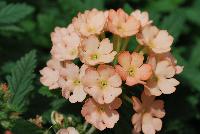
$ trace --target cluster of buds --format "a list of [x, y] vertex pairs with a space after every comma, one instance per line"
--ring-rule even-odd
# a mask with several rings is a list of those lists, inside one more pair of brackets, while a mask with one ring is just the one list
[[[155, 100], [155, 97], [164, 94], [170, 94], [174, 92], [179, 82], [173, 77], [177, 74], [181, 73], [183, 67], [176, 65], [177, 62], [170, 52], [173, 41], [173, 37], [165, 30], [158, 29], [149, 18], [148, 13], [137, 10], [134, 11], [129, 15], [121, 9], [116, 10], [100, 11], [96, 9], [87, 10], [83, 13], [79, 13], [77, 17], [73, 18], [72, 23], [65, 27], [56, 27], [54, 32], [51, 33], [51, 38], [53, 45], [51, 51], [52, 58], [47, 62], [47, 66], [40, 71], [42, 76], [40, 80], [43, 85], [48, 86], [50, 90], [52, 89], [61, 88], [62, 92], [62, 96], [69, 100], [71, 103], [84, 102], [81, 112], [86, 121], [101, 131], [107, 128], [113, 128], [119, 119], [119, 114], [117, 110], [122, 104], [121, 98], [122, 90], [122, 86], [126, 85], [129, 86], [141, 85], [145, 88], [141, 95], [141, 101], [135, 96], [132, 97], [133, 108], [136, 112], [132, 118], [132, 123], [134, 126], [133, 133], [140, 133], [142, 130], [144, 134], [154, 134], [158, 131], [161, 130], [162, 124], [161, 118], [165, 116], [163, 100]], [[135, 45], [128, 42], [131, 38], [136, 38], [138, 44], [133, 52], [128, 51], [128, 45]], [[75, 64], [77, 60], [78, 59], [82, 62]]]

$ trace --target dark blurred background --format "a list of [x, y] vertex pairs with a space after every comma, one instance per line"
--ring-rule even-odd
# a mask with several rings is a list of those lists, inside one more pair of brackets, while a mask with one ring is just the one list
[[[129, 13], [136, 9], [144, 10], [149, 12], [150, 17], [153, 21], [155, 25], [162, 29], [166, 29], [175, 39], [173, 46], [173, 53], [178, 60], [178, 64], [183, 65], [185, 70], [177, 78], [181, 83], [174, 94], [162, 96], [165, 101], [166, 116], [163, 120], [163, 128], [160, 134], [199, 134], [200, 114], [200, 35], [200, 0], [0, 0], [0, 77], [0, 81], [5, 82], [5, 76], [9, 74], [15, 63], [15, 61], [34, 48], [37, 52], [37, 67], [36, 71], [37, 76], [35, 80], [35, 90], [33, 92], [31, 97], [33, 101], [31, 101], [30, 108], [23, 116], [27, 118], [32, 115], [36, 114], [40, 114], [44, 111], [38, 104], [37, 100], [32, 98], [37, 98], [38, 93], [37, 89], [41, 88], [41, 84], [39, 82], [39, 75], [38, 71], [45, 66], [46, 62], [50, 57], [50, 52], [51, 47], [50, 34], [54, 29], [55, 26], [67, 26], [78, 12], [82, 12], [87, 9], [97, 8], [102, 10], [114, 8], [115, 9], [122, 8]], [[121, 111], [121, 115], [120, 120], [113, 130], [107, 130], [101, 133], [114, 134], [129, 134], [132, 127], [130, 120], [132, 114], [131, 105], [123, 106], [128, 109]], [[15, 6], [7, 15], [1, 13], [8, 4], [24, 3], [22, 7]], [[48, 99], [42, 98], [39, 103], [46, 104], [48, 103]], [[133, 41], [131, 45], [135, 45]]]

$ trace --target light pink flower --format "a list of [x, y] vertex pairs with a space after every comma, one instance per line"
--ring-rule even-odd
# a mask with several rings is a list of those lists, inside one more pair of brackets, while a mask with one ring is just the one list
[[134, 52], [131, 54], [127, 51], [126, 51], [119, 54], [118, 59], [118, 61], [120, 65], [117, 65], [115, 66], [116, 70], [120, 75], [123, 81], [124, 80], [125, 80], [127, 85], [132, 86], [136, 84], [145, 84], [145, 80], [149, 79], [152, 73], [151, 65], [147, 64], [143, 64], [144, 58], [145, 57], [141, 54]]
[[103, 130], [106, 128], [113, 128], [115, 124], [119, 119], [119, 113], [115, 110], [118, 109], [121, 105], [121, 99], [117, 98], [112, 102], [109, 104], [102, 104], [104, 105], [99, 104], [94, 100], [91, 98], [89, 98], [85, 103], [83, 107], [82, 108], [81, 112], [87, 122], [92, 124], [93, 125], [98, 129], [102, 131]]
[[108, 30], [113, 33], [120, 36], [121, 37], [126, 37], [134, 35], [139, 32], [140, 23], [134, 16], [130, 16], [127, 14], [121, 9], [119, 9], [116, 11], [112, 9], [111, 9], [108, 14]]
[[176, 74], [180, 74], [183, 70], [184, 67], [182, 66], [177, 65], [177, 61], [170, 52], [166, 52], [168, 53], [162, 53], [164, 54], [157, 55], [159, 61], [164, 60], [168, 60], [174, 68], [176, 73]]
[[88, 87], [84, 89], [88, 94], [92, 96], [95, 100], [96, 101], [101, 104], [107, 103], [111, 103], [115, 98], [119, 96], [122, 92], [121, 86], [122, 82], [120, 77], [113, 67], [108, 65], [99, 65], [97, 69], [97, 71], [95, 68], [91, 68], [87, 69], [84, 78], [84, 84]]
[[164, 94], [170, 94], [174, 92], [175, 92], [176, 88], [175, 85], [176, 87], [179, 83], [179, 81], [172, 77], [175, 75], [176, 71], [175, 69], [168, 60], [158, 61], [158, 63], [156, 63], [155, 59], [150, 59], [148, 63], [152, 65], [154, 72], [154, 73], [150, 79], [147, 82], [145, 90], [146, 93], [149, 94], [157, 96], [159, 96], [163, 93]]
[[52, 56], [58, 60], [61, 61], [68, 60], [72, 60], [76, 58], [77, 58], [78, 54], [78, 47], [80, 44], [80, 38], [78, 34], [74, 31], [74, 28], [72, 24], [71, 24], [66, 28], [64, 28], [56, 27], [54, 32], [51, 33], [51, 38], [53, 45], [51, 52]]
[[92, 35], [99, 34], [102, 32], [104, 27], [107, 20], [107, 13], [102, 11], [98, 11], [97, 9], [92, 9], [91, 11], [87, 10], [83, 13], [79, 13], [78, 16], [73, 19], [73, 24], [75, 28], [80, 34], [84, 36], [88, 36]]
[[140, 44], [143, 45], [147, 46], [147, 47], [155, 53], [162, 53], [169, 52], [171, 50], [171, 46], [173, 42], [173, 37], [171, 35], [170, 36], [166, 30], [159, 30], [157, 27], [153, 26], [146, 26], [142, 29], [141, 33], [137, 34], [137, 39]]
[[142, 103], [137, 97], [132, 97], [133, 104], [133, 108], [136, 112], [132, 117], [132, 123], [134, 126], [134, 132], [140, 133], [139, 132], [142, 130], [144, 134], [154, 134], [157, 132], [155, 131], [160, 131], [162, 127], [162, 122], [160, 118], [162, 118], [165, 116], [164, 107], [164, 102], [161, 100], [155, 100], [155, 96], [146, 96], [144, 92], [143, 92], [141, 96]]
[[85, 39], [82, 41], [82, 45], [80, 49], [80, 58], [83, 63], [90, 65], [95, 65], [99, 64], [108, 63], [112, 62], [114, 58], [117, 53], [116, 51], [112, 51], [113, 49], [113, 45], [108, 38], [103, 39], [101, 42], [100, 42], [96, 36], [90, 36], [90, 37]]
[[55, 59], [52, 59], [47, 62], [47, 67], [46, 67], [41, 70], [40, 69], [40, 74], [43, 76], [40, 78], [40, 82], [44, 85], [49, 87], [49, 89], [55, 89], [59, 87], [59, 84], [58, 84], [60, 77], [60, 72], [62, 68], [61, 63]]
[[81, 102], [85, 99], [86, 95], [86, 94], [84, 90], [84, 86], [82, 80], [82, 79], [85, 74], [85, 70], [88, 68], [84, 63], [80, 69], [79, 68], [79, 67], [73, 63], [70, 64], [67, 64], [64, 71], [63, 72], [64, 74], [62, 75], [66, 76], [66, 79], [62, 79], [62, 81], [60, 81], [60, 85], [62, 88], [62, 94], [67, 100], [69, 97], [69, 101], [72, 103]]
[[69, 127], [65, 129], [65, 128], [59, 130], [56, 134], [79, 134], [79, 132], [73, 127]]
[[130, 14], [132, 15], [130, 16], [134, 16], [138, 21], [140, 21], [141, 26], [142, 28], [147, 25], [151, 24], [152, 22], [153, 21], [149, 20], [149, 16], [148, 12], [143, 11], [145, 12], [141, 12], [141, 11], [137, 9], [138, 10], [136, 10]]

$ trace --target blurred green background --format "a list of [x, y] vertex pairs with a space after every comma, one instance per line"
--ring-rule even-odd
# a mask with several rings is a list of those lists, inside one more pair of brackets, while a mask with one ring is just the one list
[[[163, 120], [163, 126], [161, 134], [199, 134], [200, 114], [200, 34], [200, 0], [0, 0], [0, 82], [6, 82], [6, 77], [11, 71], [15, 65], [16, 60], [17, 60], [25, 54], [32, 50], [36, 50], [37, 64], [35, 71], [36, 76], [33, 82], [33, 89], [30, 95], [25, 101], [29, 101], [28, 107], [22, 115], [25, 119], [32, 117], [37, 114], [48, 115], [49, 109], [60, 109], [59, 106], [66, 102], [59, 98], [55, 101], [55, 96], [50, 93], [42, 92], [45, 87], [41, 87], [39, 80], [39, 70], [43, 68], [50, 57], [50, 52], [51, 47], [50, 34], [54, 29], [55, 26], [67, 26], [78, 12], [82, 12], [87, 9], [97, 8], [102, 10], [123, 8], [126, 12], [130, 13], [135, 9], [139, 9], [148, 11], [151, 19], [152, 19], [155, 25], [162, 29], [168, 30], [170, 34], [174, 36], [175, 40], [173, 46], [173, 53], [178, 60], [178, 64], [184, 65], [184, 71], [177, 78], [181, 83], [174, 94], [162, 96], [165, 101], [166, 116]], [[121, 117], [114, 129], [105, 131], [100, 133], [113, 134], [129, 134], [132, 127], [130, 120], [133, 111], [131, 105], [126, 105], [122, 107], [128, 110], [120, 110]], [[76, 113], [69, 108], [70, 104], [66, 104], [66, 106], [62, 112], [67, 112], [79, 116], [80, 107], [75, 105]], [[23, 127], [18, 124], [18, 127]]]

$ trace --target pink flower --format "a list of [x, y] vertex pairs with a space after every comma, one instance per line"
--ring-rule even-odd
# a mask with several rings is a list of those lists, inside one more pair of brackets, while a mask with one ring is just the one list
[[53, 57], [60, 61], [68, 60], [72, 60], [76, 58], [77, 58], [78, 54], [78, 47], [80, 44], [80, 38], [78, 34], [74, 31], [74, 28], [72, 24], [71, 24], [66, 28], [64, 28], [56, 27], [54, 32], [52, 33], [51, 34], [51, 38], [53, 43], [53, 47], [52, 48], [51, 53]]
[[165, 116], [164, 107], [164, 102], [161, 100], [155, 100], [155, 96], [146, 96], [144, 92], [143, 92], [141, 96], [142, 103], [137, 97], [132, 97], [133, 104], [133, 108], [136, 112], [132, 117], [132, 123], [134, 126], [134, 131], [138, 133], [142, 130], [144, 134], [154, 134], [157, 132], [155, 131], [160, 131], [162, 127], [162, 122], [160, 118], [162, 118]]
[[114, 68], [112, 66], [106, 65], [99, 65], [97, 69], [97, 71], [95, 68], [91, 68], [87, 69], [84, 78], [84, 83], [87, 87], [86, 86], [85, 91], [95, 99], [98, 103], [102, 104], [106, 103], [110, 103], [117, 97], [122, 93], [121, 85], [122, 83], [120, 76], [116, 73]]
[[162, 53], [169, 52], [171, 50], [171, 46], [173, 42], [173, 37], [171, 35], [170, 36], [166, 30], [159, 30], [157, 27], [153, 26], [146, 26], [142, 29], [141, 33], [137, 34], [137, 39], [140, 44], [143, 45], [147, 46], [147, 47], [155, 53]]
[[79, 134], [79, 132], [73, 127], [69, 127], [65, 129], [65, 128], [59, 130], [56, 134]]
[[102, 32], [104, 27], [107, 20], [107, 13], [102, 11], [98, 11], [97, 9], [92, 9], [91, 11], [87, 10], [83, 13], [79, 13], [78, 16], [73, 19], [73, 24], [75, 28], [78, 32], [84, 36], [88, 36], [92, 35], [99, 34]]
[[184, 67], [182, 66], [177, 65], [177, 61], [170, 52], [166, 52], [168, 53], [164, 53], [156, 56], [158, 57], [160, 61], [163, 60], [168, 60], [171, 64], [175, 70], [176, 75], [177, 74], [180, 74], [183, 70]]
[[131, 54], [127, 51], [126, 51], [119, 54], [118, 59], [118, 61], [120, 65], [116, 65], [115, 67], [117, 72], [119, 73], [122, 79], [122, 80], [126, 80], [126, 84], [130, 86], [132, 86], [139, 83], [141, 84], [145, 84], [145, 80], [149, 79], [152, 73], [151, 65], [147, 64], [143, 64], [144, 58], [145, 57], [141, 54], [134, 52]]
[[178, 82], [175, 78], [172, 77], [175, 75], [176, 71], [174, 67], [172, 66], [170, 62], [166, 60], [160, 61], [157, 64], [155, 60], [151, 59], [150, 58], [149, 62], [152, 66], [154, 71], [154, 75], [148, 80], [146, 85], [145, 92], [152, 95], [159, 96], [163, 93], [164, 94], [170, 94], [174, 92], [175, 92], [176, 88], [174, 87], [177, 86], [179, 84], [179, 80]]
[[151, 24], [152, 22], [153, 21], [149, 20], [149, 16], [148, 12], [141, 12], [141, 11], [137, 9], [138, 10], [136, 10], [130, 14], [132, 15], [130, 16], [134, 16], [139, 22], [140, 20], [140, 23], [142, 28], [147, 25]]
[[100, 42], [96, 36], [90, 36], [90, 37], [85, 39], [82, 41], [82, 45], [80, 49], [80, 58], [83, 63], [90, 65], [95, 65], [104, 63], [108, 63], [112, 62], [114, 58], [117, 53], [116, 51], [112, 51], [113, 49], [113, 44], [111, 43], [110, 42], [108, 38], [103, 39], [101, 42]]
[[81, 68], [79, 70], [79, 67], [73, 63], [69, 64], [67, 64], [64, 71], [63, 72], [66, 77], [66, 79], [62, 79], [62, 81], [60, 81], [60, 85], [62, 88], [62, 94], [67, 100], [69, 97], [69, 101], [72, 103], [81, 102], [85, 99], [86, 95], [86, 94], [84, 90], [84, 86], [82, 80], [83, 76], [85, 75], [85, 71], [88, 67], [87, 66], [83, 64]]
[[118, 9], [117, 11], [113, 10], [110, 10], [108, 14], [108, 30], [113, 33], [120, 36], [121, 37], [126, 37], [134, 35], [139, 32], [140, 23], [134, 16], [130, 16], [123, 11], [122, 9]]
[[46, 67], [41, 70], [40, 69], [40, 73], [42, 76], [40, 79], [40, 80], [42, 84], [49, 87], [49, 89], [55, 89], [59, 87], [58, 83], [60, 78], [60, 72], [62, 68], [61, 63], [58, 61], [54, 59], [52, 59], [47, 62], [47, 67]]
[[82, 108], [81, 113], [85, 118], [85, 120], [93, 125], [98, 129], [102, 131], [103, 130], [106, 128], [113, 128], [115, 124], [119, 119], [119, 113], [115, 110], [118, 109], [121, 105], [121, 99], [117, 98], [112, 102], [109, 104], [102, 104], [104, 105], [99, 104], [94, 100], [90, 98], [87, 101], [86, 99], [84, 106]]

